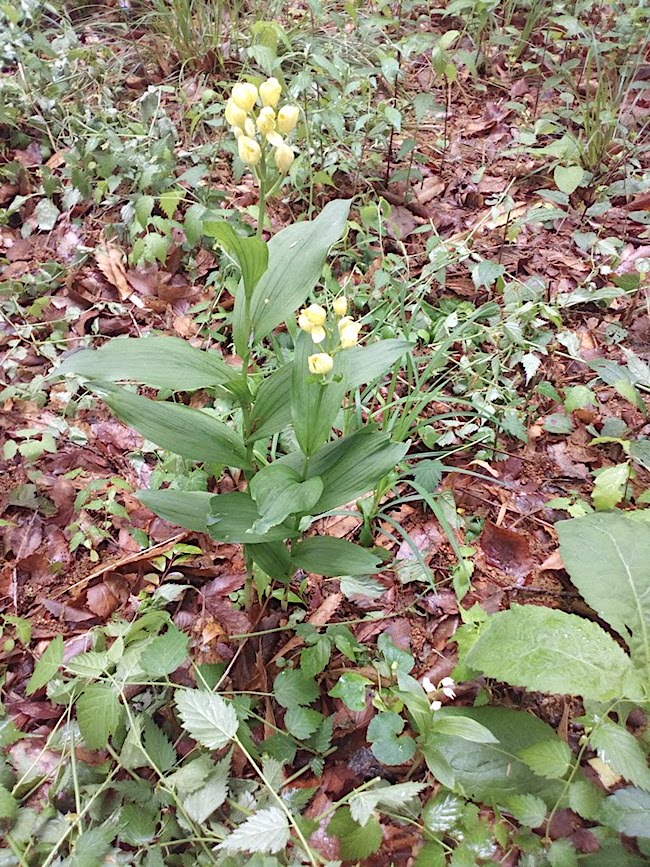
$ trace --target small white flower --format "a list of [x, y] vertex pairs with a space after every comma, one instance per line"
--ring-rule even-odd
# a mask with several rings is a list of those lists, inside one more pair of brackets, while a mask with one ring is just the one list
[[429, 693], [436, 691], [436, 686], [432, 682], [429, 677], [425, 676], [422, 680], [421, 684], [424, 690]]
[[440, 701], [436, 700], [432, 702], [431, 703], [431, 710], [434, 712], [439, 710], [442, 708], [442, 704]]
[[452, 677], [446, 677], [441, 680], [440, 684], [443, 694], [447, 697], [451, 699], [455, 699], [456, 695], [455, 688], [456, 685]]

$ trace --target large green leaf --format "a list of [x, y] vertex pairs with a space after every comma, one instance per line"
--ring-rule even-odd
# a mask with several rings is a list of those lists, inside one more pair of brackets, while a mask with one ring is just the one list
[[293, 366], [291, 362], [280, 367], [264, 380], [257, 392], [251, 414], [251, 422], [252, 432], [248, 441], [253, 441], [269, 437], [281, 431], [291, 423], [291, 386]]
[[650, 526], [622, 513], [614, 512], [607, 514], [591, 514], [580, 518], [559, 522], [557, 526], [562, 557], [573, 583], [590, 606], [625, 639], [636, 665], [645, 668], [646, 676], [650, 678]]
[[120, 721], [122, 713], [122, 707], [118, 696], [110, 685], [105, 683], [93, 683], [86, 686], [76, 702], [77, 719], [81, 733], [87, 746], [92, 749], [102, 749], [106, 747], [110, 736], [115, 733]]
[[308, 513], [318, 500], [323, 490], [322, 482], [317, 476], [304, 481], [296, 471], [285, 465], [274, 463], [265, 467], [254, 476], [249, 485], [249, 491], [257, 506], [260, 517], [251, 528], [254, 533], [262, 535], [271, 528], [281, 523], [290, 515], [300, 515]]
[[435, 732], [426, 740], [423, 752], [433, 774], [446, 786], [467, 798], [493, 805], [503, 804], [514, 794], [531, 794], [540, 797], [548, 804], [553, 805], [562, 792], [563, 784], [559, 781], [550, 781], [535, 774], [519, 757], [519, 753], [536, 744], [559, 740], [550, 726], [531, 714], [503, 708], [479, 708], [445, 708], [436, 713], [436, 719], [445, 719], [459, 716], [472, 719], [489, 730], [498, 742], [492, 743], [479, 743], [460, 737]]
[[353, 575], [366, 574], [376, 571], [380, 566], [381, 562], [380, 558], [363, 548], [343, 539], [326, 536], [314, 536], [292, 546], [291, 559], [295, 566], [320, 575], [334, 577], [345, 575]]
[[607, 632], [597, 624], [575, 615], [544, 607], [513, 605], [510, 610], [496, 613], [488, 619], [478, 638], [463, 659], [464, 663], [490, 677], [532, 690], [548, 693], [577, 695], [598, 701], [608, 701], [636, 690], [630, 658]]
[[208, 529], [211, 536], [220, 541], [250, 544], [279, 541], [297, 536], [298, 532], [281, 524], [272, 527], [264, 533], [257, 533], [252, 529], [261, 518], [256, 504], [248, 493], [234, 492], [217, 496], [213, 496], [211, 504], [211, 515], [208, 519]]
[[105, 401], [119, 418], [158, 446], [192, 460], [223, 464], [246, 469], [251, 466], [242, 440], [229, 426], [203, 411], [165, 401], [155, 401], [118, 387], [102, 383], [96, 387], [103, 395]]
[[326, 205], [322, 212], [315, 220], [295, 223], [282, 230], [268, 242], [269, 258], [268, 268], [255, 288], [251, 302], [251, 323], [256, 342], [270, 333], [272, 329], [292, 315], [307, 298], [319, 279], [330, 247], [340, 239], [344, 231], [352, 200], [334, 200]]
[[298, 337], [293, 365], [291, 395], [291, 406], [293, 425], [296, 437], [304, 454], [311, 457], [330, 438], [332, 426], [340, 409], [345, 394], [349, 355], [345, 352], [340, 353], [335, 357], [333, 371], [324, 381], [322, 377], [312, 376], [308, 371], [308, 356], [321, 350], [314, 344], [309, 334], [301, 332]]
[[235, 737], [239, 724], [236, 712], [232, 704], [218, 694], [195, 689], [178, 689], [175, 694], [176, 704], [183, 727], [198, 743], [207, 748], [213, 750], [219, 749], [225, 746]]
[[138, 499], [149, 509], [170, 523], [199, 532], [208, 532], [207, 520], [210, 515], [210, 502], [215, 495], [206, 492], [188, 491], [181, 491], [169, 489], [154, 491], [142, 491], [137, 494]]
[[225, 220], [205, 220], [203, 227], [204, 234], [217, 240], [230, 255], [234, 257], [241, 271], [246, 294], [250, 297], [255, 287], [268, 267], [268, 246], [261, 238], [253, 237], [245, 237], [237, 234], [233, 227]]
[[602, 805], [599, 818], [602, 822], [611, 826], [622, 834], [650, 839], [650, 793], [638, 788], [630, 787], [624, 789], [620, 789], [606, 799]]
[[349, 369], [347, 379], [347, 390], [353, 390], [366, 383], [373, 382], [385, 374], [394, 364], [400, 358], [413, 348], [414, 344], [408, 341], [395, 339], [389, 339], [363, 346], [357, 346], [349, 351]]
[[131, 381], [175, 391], [188, 391], [231, 383], [240, 378], [239, 372], [227, 365], [217, 352], [199, 350], [180, 338], [164, 336], [152, 336], [139, 338], [115, 338], [96, 350], [83, 350], [70, 356], [53, 372], [54, 376], [72, 373], [104, 381]]
[[320, 476], [323, 482], [323, 493], [315, 508], [315, 513], [328, 511], [353, 501], [374, 488], [378, 481], [397, 466], [408, 450], [409, 443], [396, 444], [391, 442], [389, 435], [365, 428], [358, 431], [351, 435], [327, 444], [313, 457], [309, 467], [308, 476]]

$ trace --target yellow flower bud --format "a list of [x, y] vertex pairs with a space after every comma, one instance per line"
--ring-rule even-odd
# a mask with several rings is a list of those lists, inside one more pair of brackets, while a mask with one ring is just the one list
[[316, 345], [324, 341], [326, 337], [326, 332], [324, 328], [320, 325], [312, 326], [311, 333], [310, 331], [312, 340]]
[[257, 128], [260, 133], [265, 134], [272, 132], [275, 128], [275, 113], [272, 108], [266, 107], [261, 109], [257, 119]]
[[332, 370], [334, 361], [330, 355], [326, 353], [318, 353], [308, 357], [308, 365], [310, 373], [315, 374], [324, 375], [328, 373]]
[[347, 325], [355, 323], [351, 316], [343, 316], [338, 322], [338, 326], [339, 334]]
[[274, 77], [272, 77], [263, 82], [258, 89], [264, 106], [276, 107], [279, 101], [282, 89], [282, 88], [278, 80]]
[[299, 314], [298, 319], [298, 325], [300, 329], [310, 334], [314, 326], [303, 311]]
[[322, 326], [326, 323], [327, 315], [326, 310], [321, 306], [317, 304], [312, 304], [303, 311], [310, 323], [314, 326]]
[[334, 312], [336, 316], [344, 317], [347, 312], [347, 308], [348, 304], [347, 299], [344, 295], [335, 299], [332, 306]]
[[279, 110], [277, 118], [277, 127], [280, 133], [284, 134], [288, 134], [296, 127], [299, 117], [299, 110], [298, 106], [292, 105], [285, 105]]
[[244, 130], [246, 134], [249, 138], [254, 139], [256, 134], [256, 128], [255, 124], [251, 118], [247, 118], [244, 125]]
[[235, 103], [232, 98], [227, 101], [225, 111], [225, 118], [231, 126], [242, 128], [246, 120], [246, 112]]
[[280, 147], [284, 145], [284, 141], [277, 131], [272, 131], [266, 134], [266, 139], [269, 144], [275, 147]]
[[287, 173], [291, 167], [294, 160], [294, 153], [292, 148], [285, 144], [283, 144], [276, 148], [275, 155], [275, 162], [278, 169], [281, 173]]
[[239, 127], [235, 126], [231, 126], [231, 131], [237, 140], [238, 139], [245, 134], [244, 133], [243, 130]]
[[257, 164], [261, 158], [261, 150], [259, 144], [254, 140], [245, 135], [243, 135], [238, 138], [238, 151], [240, 159], [246, 164], [253, 166]]
[[351, 348], [357, 344], [360, 327], [357, 323], [349, 323], [340, 332], [340, 344], [343, 349]]
[[250, 112], [257, 102], [258, 96], [258, 91], [254, 84], [246, 82], [234, 84], [231, 96], [232, 100], [238, 107], [246, 112]]

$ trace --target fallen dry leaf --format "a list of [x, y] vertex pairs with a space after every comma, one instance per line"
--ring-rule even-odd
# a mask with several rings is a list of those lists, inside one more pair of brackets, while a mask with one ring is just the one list
[[132, 294], [132, 290], [127, 279], [123, 253], [118, 247], [112, 244], [107, 244], [98, 248], [95, 252], [95, 259], [99, 269], [109, 283], [117, 289], [120, 300], [126, 300]]
[[480, 539], [480, 545], [489, 564], [498, 568], [506, 574], [521, 579], [525, 578], [532, 571], [533, 563], [529, 545], [528, 537], [515, 531], [500, 527], [490, 521], [487, 521]]

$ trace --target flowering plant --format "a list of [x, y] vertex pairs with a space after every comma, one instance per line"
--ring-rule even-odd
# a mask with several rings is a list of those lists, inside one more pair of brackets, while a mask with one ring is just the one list
[[[268, 78], [258, 87], [249, 82], [237, 83], [233, 87], [225, 108], [225, 117], [237, 141], [239, 157], [243, 163], [251, 167], [259, 183], [260, 193], [258, 231], [258, 236], [262, 235], [264, 210], [267, 197], [277, 190], [283, 178], [292, 166], [295, 156], [294, 149], [283, 136], [289, 136], [296, 128], [300, 114], [298, 106], [288, 103], [278, 109], [282, 88], [277, 78]], [[271, 157], [276, 169], [275, 174], [271, 167]]]
[[[233, 367], [215, 350], [204, 351], [173, 337], [153, 336], [112, 340], [100, 349], [73, 354], [56, 372], [82, 374], [122, 420], [139, 431], [146, 439], [189, 460], [200, 462], [215, 478], [228, 469], [233, 479], [228, 494], [194, 490], [182, 477], [168, 489], [141, 492], [140, 499], [163, 519], [207, 534], [220, 541], [243, 544], [248, 568], [248, 601], [254, 574], [261, 590], [271, 578], [288, 585], [301, 569], [329, 576], [367, 574], [379, 568], [383, 558], [351, 541], [306, 533], [316, 518], [369, 494], [405, 455], [409, 444], [395, 442], [376, 424], [358, 422], [350, 396], [364, 384], [378, 381], [412, 346], [404, 340], [385, 340], [359, 346], [361, 323], [348, 314], [348, 299], [341, 294], [332, 301], [330, 315], [322, 304], [306, 303], [321, 276], [329, 249], [344, 233], [351, 202], [338, 199], [327, 204], [318, 217], [288, 226], [266, 243], [261, 236], [264, 200], [293, 161], [293, 148], [282, 138], [295, 130], [299, 110], [290, 104], [278, 108], [282, 88], [272, 77], [258, 87], [246, 82], [234, 86], [224, 112], [237, 138], [240, 156], [255, 172], [260, 184], [260, 219], [256, 238], [240, 235], [230, 223], [205, 214], [201, 221], [201, 235], [217, 240], [242, 273], [232, 316], [233, 343], [242, 365]], [[165, 400], [154, 400], [113, 384], [121, 380], [131, 380], [171, 392], [206, 390], [213, 395], [212, 404], [200, 409]], [[267, 375], [262, 341], [281, 323], [286, 323], [294, 344], [293, 356]], [[277, 436], [292, 429], [295, 446], [282, 454]]]

